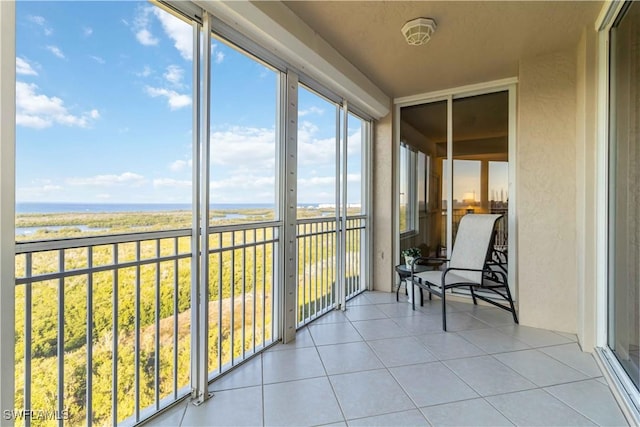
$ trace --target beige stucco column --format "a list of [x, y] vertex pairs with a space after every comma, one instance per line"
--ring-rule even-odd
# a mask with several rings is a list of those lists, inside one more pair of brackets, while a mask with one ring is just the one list
[[372, 237], [373, 241], [372, 272], [372, 288], [376, 290], [391, 292], [392, 288], [394, 269], [393, 254], [393, 244], [394, 240], [393, 231], [393, 216], [395, 200], [393, 188], [393, 166], [394, 162], [393, 137], [393, 112], [374, 123], [372, 158]]

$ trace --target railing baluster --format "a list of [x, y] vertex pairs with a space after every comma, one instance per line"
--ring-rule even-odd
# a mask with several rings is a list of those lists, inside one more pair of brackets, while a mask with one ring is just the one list
[[[65, 296], [65, 281], [64, 277], [60, 277], [58, 284], [58, 325], [57, 352], [58, 372], [57, 409], [59, 414], [62, 414], [64, 407], [64, 335], [65, 331], [64, 324]], [[64, 248], [59, 251], [59, 272], [63, 272], [65, 269], [65, 265]], [[57, 423], [61, 427], [64, 425], [64, 421], [61, 416]]]
[[235, 255], [235, 232], [231, 231], [231, 236], [231, 281], [230, 312], [230, 354], [231, 366], [234, 365], [235, 323]]
[[304, 238], [303, 243], [303, 257], [302, 261], [303, 271], [303, 315], [301, 321], [305, 322], [309, 315], [309, 300], [307, 296], [307, 265], [306, 250], [308, 243], [307, 228], [307, 224], [304, 224], [303, 231]]
[[315, 267], [314, 275], [315, 279], [315, 316], [317, 317], [319, 310], [319, 305], [318, 282], [318, 272], [319, 268], [318, 263], [318, 243], [319, 239], [318, 230], [318, 223], [315, 224], [316, 235], [314, 236], [315, 244], [315, 249], [314, 260], [313, 264]]
[[[24, 409], [31, 410], [31, 367], [32, 323], [32, 290], [33, 282], [30, 281], [25, 284], [25, 340], [24, 344], [25, 348], [25, 356], [24, 360], [25, 366], [24, 372], [25, 380], [24, 388], [25, 392], [24, 403]], [[32, 268], [32, 253], [26, 253], [26, 278], [30, 279], [33, 273]], [[31, 425], [31, 421], [30, 417], [25, 417], [25, 427], [29, 427]]]
[[223, 286], [223, 275], [222, 273], [224, 265], [223, 264], [222, 249], [223, 233], [218, 233], [218, 246], [220, 250], [218, 253], [218, 327], [218, 372], [221, 373], [222, 371], [222, 348], [223, 350], [222, 341], [222, 330], [223, 292], [222, 290]]
[[118, 313], [119, 305], [119, 289], [118, 270], [116, 266], [118, 265], [118, 256], [119, 244], [113, 244], [112, 248], [113, 254], [112, 258], [114, 267], [113, 274], [113, 303], [112, 312], [113, 332], [112, 355], [112, 425], [115, 427], [118, 423], [118, 350], [119, 334], [118, 321], [119, 317]]
[[[174, 281], [173, 286], [174, 290], [173, 299], [174, 297], [173, 306], [173, 323], [174, 329], [173, 352], [173, 365], [174, 369], [173, 376], [173, 397], [176, 401], [178, 397], [178, 350], [179, 336], [178, 338], [179, 330], [179, 300], [179, 262], [177, 258], [174, 261]], [[174, 240], [174, 255], [179, 255], [179, 238], [175, 237]]]
[[257, 259], [256, 255], [257, 245], [257, 232], [255, 228], [253, 230], [253, 259], [253, 307], [252, 320], [253, 334], [253, 352], [255, 355], [256, 349], [256, 320], [257, 314], [256, 310], [257, 284], [257, 279], [256, 275], [257, 271]]
[[[160, 399], [159, 395], [160, 385], [160, 268], [161, 264], [158, 260], [156, 263], [155, 280], [155, 341], [154, 358], [155, 356], [154, 365], [154, 399], [156, 411], [160, 409]], [[160, 246], [160, 239], [156, 239], [156, 261], [160, 258], [161, 249]]]
[[[246, 311], [246, 250], [246, 246], [243, 246], [242, 253], [242, 302], [242, 359], [246, 358], [245, 357], [245, 341]], [[246, 245], [246, 230], [243, 230], [243, 245]]]
[[[266, 297], [267, 293], [266, 276], [266, 250], [267, 246], [266, 243], [263, 243], [262, 248], [262, 266], [263, 264], [262, 273], [262, 284], [263, 288], [262, 305], [262, 336], [263, 346], [266, 342]], [[263, 242], [267, 240], [266, 232], [267, 228], [263, 228]]]
[[[91, 426], [93, 422], [92, 394], [93, 380], [93, 297], [93, 274], [89, 272], [87, 279], [87, 327], [86, 331], [87, 355], [86, 390], [86, 422], [87, 426]], [[88, 246], [88, 267], [90, 271], [93, 267], [93, 246]]]
[[[274, 292], [274, 286], [276, 286], [275, 272], [276, 270], [276, 258], [275, 254], [277, 249], [276, 244], [272, 242], [271, 245], [272, 254], [271, 261], [272, 266], [271, 271], [271, 325], [271, 340], [273, 341], [276, 334], [275, 327], [276, 323], [274, 319], [275, 319], [275, 302], [273, 298]], [[271, 237], [275, 236], [275, 228], [272, 227], [271, 232]]]
[[136, 270], [135, 279], [135, 291], [134, 302], [135, 306], [134, 327], [135, 331], [134, 346], [134, 408], [135, 422], [140, 421], [140, 340], [140, 309], [141, 297], [140, 293], [141, 275], [141, 270], [139, 262], [141, 258], [140, 241], [137, 241], [135, 251]]

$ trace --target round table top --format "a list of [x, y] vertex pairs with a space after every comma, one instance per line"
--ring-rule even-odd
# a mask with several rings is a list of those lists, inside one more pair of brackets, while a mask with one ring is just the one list
[[[418, 273], [428, 271], [440, 266], [445, 262], [441, 261], [432, 260], [427, 262], [426, 264], [416, 264], [414, 267], [414, 273]], [[406, 264], [400, 264], [395, 267], [395, 270], [400, 273], [406, 273], [411, 274], [411, 268], [407, 267]]]

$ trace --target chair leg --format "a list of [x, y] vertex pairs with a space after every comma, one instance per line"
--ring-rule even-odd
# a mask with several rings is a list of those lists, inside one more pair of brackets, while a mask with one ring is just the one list
[[409, 281], [411, 282], [411, 286], [412, 292], [411, 291], [412, 308], [415, 312], [415, 286], [413, 285], [413, 281]]
[[420, 302], [420, 306], [423, 306], [424, 305], [423, 296], [423, 290], [424, 289], [420, 288], [420, 296], [421, 300]]
[[516, 312], [512, 297], [510, 291], [508, 284], [509, 283], [505, 283], [506, 292], [514, 321], [517, 324], [519, 324], [518, 318]]
[[[399, 291], [402, 285], [403, 281], [404, 280], [400, 280], [400, 281], [397, 288], [396, 293], [396, 300], [398, 303], [399, 299]], [[406, 287], [406, 281], [405, 283], [405, 289]]]
[[442, 317], [443, 331], [447, 332], [446, 331], [446, 303], [445, 305], [446, 301], [445, 293], [446, 295], [446, 290], [443, 285], [441, 293], [442, 309]]
[[477, 305], [477, 301], [475, 293], [472, 285], [470, 285], [469, 288], [472, 298], [474, 305]]

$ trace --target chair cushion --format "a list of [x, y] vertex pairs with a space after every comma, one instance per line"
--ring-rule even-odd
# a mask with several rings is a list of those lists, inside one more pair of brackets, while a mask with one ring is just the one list
[[[413, 277], [418, 283], [423, 284], [429, 283], [436, 287], [441, 287], [443, 271], [427, 271], [421, 273], [415, 274]], [[479, 286], [479, 283], [473, 281], [466, 277], [456, 274], [456, 272], [449, 272], [446, 276], [446, 286], [458, 284], [466, 284], [473, 283]]]

